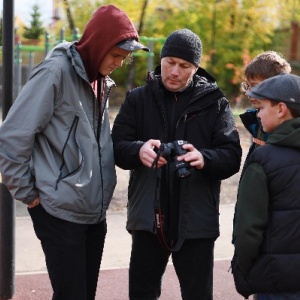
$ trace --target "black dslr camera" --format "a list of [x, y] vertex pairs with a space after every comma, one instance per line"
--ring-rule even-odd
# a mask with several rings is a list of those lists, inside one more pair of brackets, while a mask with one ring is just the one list
[[190, 175], [190, 173], [188, 169], [190, 166], [190, 164], [184, 161], [179, 161], [178, 162], [177, 157], [187, 153], [187, 151], [181, 147], [183, 146], [181, 145], [188, 144], [188, 142], [182, 140], [178, 140], [171, 143], [161, 143], [159, 150], [160, 155], [166, 159], [172, 158], [170, 159], [174, 160], [175, 166], [175, 171], [178, 178], [182, 178], [186, 177]]

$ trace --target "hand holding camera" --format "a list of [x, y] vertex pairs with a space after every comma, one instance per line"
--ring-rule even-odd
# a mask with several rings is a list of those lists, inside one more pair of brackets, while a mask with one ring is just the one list
[[175, 171], [178, 177], [181, 178], [189, 176], [190, 174], [189, 168], [194, 167], [201, 170], [204, 166], [204, 160], [202, 154], [191, 144], [186, 141], [180, 140], [175, 141], [171, 143], [162, 143], [158, 140], [153, 140], [151, 139], [144, 144], [141, 148], [139, 154], [141, 160], [144, 165], [148, 167], [154, 167], [159, 168], [166, 164], [168, 160], [169, 161], [174, 160], [175, 164]]
[[182, 146], [189, 143], [187, 142], [182, 140], [178, 140], [171, 143], [161, 143], [160, 147], [158, 151], [158, 155], [160, 155], [168, 160], [169, 159], [173, 160], [175, 164], [175, 171], [178, 178], [184, 178], [190, 175], [190, 171], [188, 170], [190, 166], [190, 164], [189, 163], [184, 161], [185, 160], [178, 160], [178, 157], [186, 154], [187, 152]]
[[139, 157], [142, 163], [147, 167], [151, 168], [155, 161], [155, 165], [156, 169], [161, 167], [167, 163], [167, 161], [164, 157], [160, 156], [158, 158], [156, 149], [159, 149], [161, 143], [160, 140], [155, 140], [151, 139], [144, 143], [144, 144], [140, 149], [139, 153]]
[[190, 167], [194, 167], [199, 170], [204, 168], [205, 163], [204, 158], [201, 152], [195, 148], [192, 144], [187, 143], [182, 146], [183, 148], [186, 152], [186, 154], [179, 156], [178, 159], [180, 161], [184, 161], [189, 163]]

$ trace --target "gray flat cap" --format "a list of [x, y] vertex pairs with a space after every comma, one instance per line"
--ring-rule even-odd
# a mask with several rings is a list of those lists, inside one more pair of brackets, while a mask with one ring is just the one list
[[282, 74], [267, 79], [262, 82], [258, 85], [252, 88], [246, 92], [247, 96], [257, 99], [267, 99], [281, 102], [285, 102], [289, 107], [294, 108], [300, 108], [300, 77], [296, 75], [290, 74]]

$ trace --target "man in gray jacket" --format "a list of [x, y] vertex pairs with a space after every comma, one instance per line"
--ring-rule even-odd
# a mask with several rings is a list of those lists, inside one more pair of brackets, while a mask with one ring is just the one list
[[0, 169], [3, 181], [10, 191], [13, 197], [27, 205], [31, 216], [36, 234], [40, 240], [45, 254], [47, 267], [53, 290], [53, 300], [93, 300], [95, 296], [106, 231], [106, 214], [116, 183], [116, 177], [108, 114], [106, 107], [109, 94], [114, 83], [108, 76], [116, 68], [122, 66], [124, 59], [134, 50], [149, 50], [138, 42], [138, 34], [125, 12], [112, 5], [99, 7], [87, 25], [79, 42], [59, 44], [34, 71], [14, 103], [0, 129]]

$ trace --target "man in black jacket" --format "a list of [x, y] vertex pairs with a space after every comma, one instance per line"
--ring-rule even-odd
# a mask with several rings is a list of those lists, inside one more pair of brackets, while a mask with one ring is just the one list
[[128, 194], [128, 212], [127, 229], [132, 235], [132, 248], [129, 275], [129, 296], [131, 300], [144, 299], [157, 299], [161, 293], [161, 280], [171, 253], [173, 262], [180, 284], [183, 299], [198, 299], [207, 300], [212, 299], [213, 265], [214, 242], [219, 235], [219, 200], [221, 180], [229, 177], [239, 171], [241, 159], [241, 150], [239, 138], [229, 103], [211, 75], [199, 67], [202, 51], [201, 39], [189, 29], [180, 29], [169, 35], [161, 51], [161, 65], [151, 72], [146, 85], [129, 91], [114, 124], [112, 133], [116, 163], [120, 168], [131, 170]]

